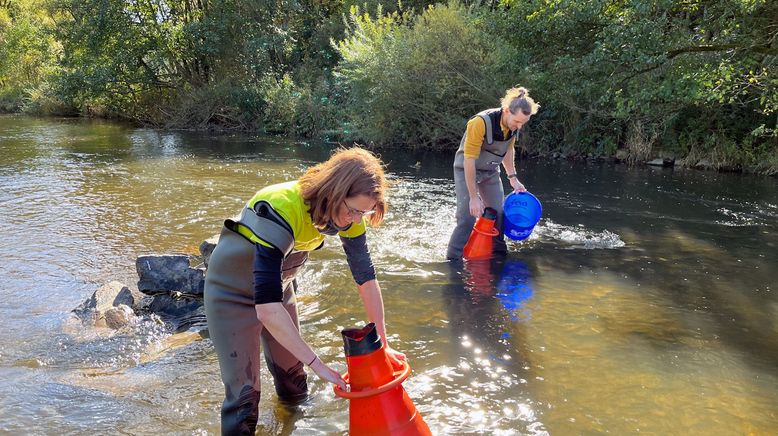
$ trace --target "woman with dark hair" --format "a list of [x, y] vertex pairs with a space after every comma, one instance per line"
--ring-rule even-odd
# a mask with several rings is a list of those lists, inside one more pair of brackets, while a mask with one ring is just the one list
[[[221, 413], [223, 434], [254, 434], [257, 422], [260, 393], [259, 361], [260, 343], [280, 401], [294, 405], [307, 398], [307, 376], [302, 366], [307, 365], [317, 376], [346, 390], [346, 384], [340, 374], [322, 362], [300, 335], [295, 296], [297, 272], [307, 259], [309, 252], [322, 246], [325, 235], [339, 235], [369, 321], [374, 323], [383, 343], [387, 344], [382, 297], [366, 242], [366, 224], [378, 225], [388, 209], [384, 194], [387, 185], [381, 161], [366, 150], [355, 148], [337, 150], [329, 160], [310, 168], [299, 180], [266, 187], [255, 194], [236, 220], [227, 220], [209, 262], [205, 284], [205, 309], [211, 338], [218, 356], [225, 395]], [[397, 367], [405, 356], [387, 346], [388, 354]]]
[[515, 154], [514, 145], [520, 130], [538, 110], [540, 106], [529, 95], [524, 87], [508, 89], [501, 101], [501, 107], [482, 111], [474, 116], [468, 121], [466, 131], [462, 138], [454, 160], [454, 174], [456, 198], [456, 226], [451, 236], [447, 251], [447, 258], [453, 260], [462, 258], [464, 247], [473, 228], [476, 218], [480, 217], [486, 207], [490, 207], [498, 211], [496, 224], [501, 233], [495, 238], [494, 251], [504, 253], [507, 249], [503, 238], [502, 223], [504, 192], [499, 167], [502, 162], [514, 192], [527, 191], [516, 175], [514, 158]]

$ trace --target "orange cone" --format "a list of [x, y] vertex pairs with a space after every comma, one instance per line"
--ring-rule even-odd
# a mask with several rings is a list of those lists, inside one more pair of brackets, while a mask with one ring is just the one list
[[492, 256], [493, 238], [499, 234], [499, 230], [495, 226], [495, 221], [497, 216], [497, 212], [494, 208], [486, 207], [481, 217], [479, 217], [474, 226], [470, 236], [463, 250], [463, 257], [467, 260], [488, 258]]
[[350, 400], [349, 411], [349, 434], [353, 436], [372, 435], [411, 436], [416, 435], [431, 436], [431, 432], [400, 383], [410, 375], [410, 366], [404, 361], [402, 370], [394, 371], [384, 346], [375, 329], [375, 324], [371, 323], [360, 329], [353, 328], [342, 331], [348, 371], [344, 378], [350, 385], [350, 391], [344, 391], [337, 387], [332, 386], [336, 395]]

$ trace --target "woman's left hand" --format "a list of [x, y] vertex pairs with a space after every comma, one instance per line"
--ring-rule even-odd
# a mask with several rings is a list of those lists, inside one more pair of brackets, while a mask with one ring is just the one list
[[385, 351], [389, 358], [390, 362], [395, 369], [399, 369], [403, 367], [402, 362], [406, 361], [406, 355], [393, 349], [387, 345]]
[[517, 178], [513, 177], [509, 179], [511, 186], [513, 189], [515, 193], [525, 192], [527, 191], [523, 184], [517, 179]]

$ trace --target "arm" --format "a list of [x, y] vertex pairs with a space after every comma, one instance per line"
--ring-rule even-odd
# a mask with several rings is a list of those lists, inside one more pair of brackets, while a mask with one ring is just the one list
[[385, 344], [387, 353], [394, 367], [398, 367], [401, 365], [400, 360], [405, 360], [406, 356], [402, 353], [395, 351], [389, 346], [386, 334], [383, 299], [378, 281], [373, 279], [358, 286], [360, 296], [363, 302], [369, 321], [375, 323], [377, 332]]
[[502, 160], [502, 164], [505, 170], [512, 188], [513, 188], [514, 192], [523, 192], [527, 190], [522, 183], [518, 179], [516, 174], [515, 163], [515, 137]]
[[255, 305], [257, 317], [276, 340], [299, 360], [310, 367], [320, 378], [337, 385], [343, 390], [347, 389], [345, 382], [340, 374], [323, 363], [303, 339], [282, 303], [268, 303]]
[[347, 388], [346, 383], [339, 374], [324, 364], [302, 338], [297, 327], [282, 304], [283, 294], [281, 275], [281, 268], [283, 261], [283, 255], [279, 250], [256, 243], [254, 261], [254, 295], [256, 317], [277, 341], [300, 361], [310, 366], [313, 371], [320, 377], [337, 385], [343, 389]]
[[384, 308], [382, 296], [366, 241], [365, 232], [353, 237], [341, 235], [341, 239], [346, 257], [368, 317], [369, 322], [375, 323], [377, 332], [382, 340], [392, 363], [396, 367], [400, 366], [399, 360], [405, 360], [405, 355], [395, 351], [388, 345], [384, 316]]
[[278, 302], [273, 303], [257, 304], [255, 308], [258, 318], [278, 342], [303, 363], [307, 364], [315, 360], [316, 354], [304, 341], [298, 332], [297, 328], [282, 303]]
[[486, 132], [486, 126], [485, 121], [479, 116], [475, 116], [468, 121], [465, 134], [464, 151], [464, 161], [463, 163], [465, 180], [469, 196], [469, 210], [471, 215], [477, 218], [481, 216], [483, 212], [484, 206], [478, 194], [477, 188], [475, 162], [478, 158], [481, 152], [481, 148]]
[[478, 194], [476, 183], [476, 178], [475, 159], [466, 157], [464, 159], [464, 172], [465, 180], [469, 196], [469, 206], [470, 214], [475, 217], [480, 217], [483, 213], [484, 206]]

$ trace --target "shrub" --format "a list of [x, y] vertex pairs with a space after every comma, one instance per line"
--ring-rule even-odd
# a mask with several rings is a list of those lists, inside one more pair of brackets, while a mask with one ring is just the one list
[[496, 106], [505, 89], [517, 79], [505, 63], [512, 58], [509, 46], [501, 43], [494, 35], [489, 33], [478, 15], [459, 3], [453, 2], [447, 5], [431, 6], [418, 15], [396, 12], [382, 16], [379, 8], [376, 19], [352, 7], [346, 38], [336, 44], [343, 59], [335, 71], [336, 79], [350, 94], [345, 106], [351, 139], [382, 144], [455, 147], [462, 135], [467, 118], [483, 109]]

